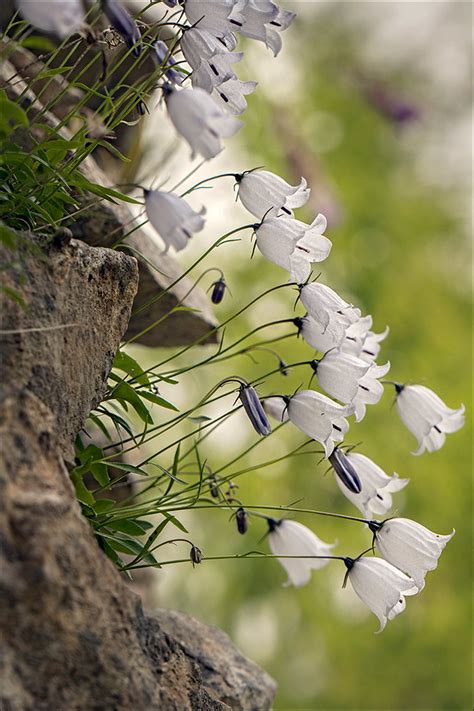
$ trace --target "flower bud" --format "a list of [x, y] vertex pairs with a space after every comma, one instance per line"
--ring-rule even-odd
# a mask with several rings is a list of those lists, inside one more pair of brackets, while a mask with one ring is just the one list
[[193, 568], [196, 564], [200, 564], [202, 560], [202, 553], [200, 549], [196, 546], [192, 545], [190, 552], [190, 558], [193, 564]]
[[243, 535], [247, 532], [248, 528], [248, 515], [244, 508], [240, 507], [236, 512], [236, 516], [237, 528], [238, 532]]
[[223, 277], [213, 283], [213, 290], [211, 295], [211, 299], [212, 303], [217, 304], [221, 303], [227, 286], [225, 281]]
[[248, 417], [257, 433], [263, 436], [267, 436], [272, 430], [271, 426], [257, 393], [253, 387], [249, 385], [241, 385], [239, 395], [240, 399]]
[[341, 449], [336, 448], [328, 458], [336, 474], [344, 485], [352, 492], [357, 494], [361, 492], [362, 488], [359, 477], [355, 469]]

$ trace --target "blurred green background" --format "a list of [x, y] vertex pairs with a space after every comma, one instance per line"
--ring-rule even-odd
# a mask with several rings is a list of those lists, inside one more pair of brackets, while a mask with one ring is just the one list
[[[260, 664], [278, 681], [276, 709], [471, 709], [471, 463], [470, 406], [471, 340], [469, 205], [470, 78], [468, 53], [471, 7], [466, 3], [286, 3], [300, 15], [284, 36], [284, 51], [276, 61], [262, 48], [247, 42], [246, 78], [258, 78], [260, 85], [244, 117], [245, 127], [218, 160], [225, 171], [263, 165], [295, 183], [304, 174], [313, 189], [311, 202], [297, 217], [310, 221], [319, 210], [328, 216], [333, 252], [321, 267], [322, 279], [373, 316], [375, 331], [391, 326], [379, 362], [392, 361], [392, 379], [422, 383], [434, 389], [453, 408], [465, 403], [468, 419], [464, 430], [448, 437], [442, 451], [413, 458], [414, 439], [397, 418], [390, 387], [377, 407], [369, 407], [363, 423], [351, 426], [346, 443], [356, 443], [387, 472], [410, 478], [410, 485], [394, 498], [395, 511], [441, 533], [457, 530], [421, 595], [408, 599], [407, 610], [376, 637], [377, 620], [342, 583], [345, 569], [338, 561], [313, 574], [310, 584], [301, 590], [281, 587], [286, 575], [272, 559], [209, 562], [197, 567], [177, 566], [152, 573], [155, 604], [181, 609], [226, 630], [244, 653]], [[300, 506], [357, 515], [316, 455], [306, 455], [243, 476], [236, 495], [247, 504], [286, 505], [301, 498]], [[285, 273], [257, 253], [251, 261], [249, 237], [217, 250], [205, 264], [222, 268], [233, 293], [215, 310], [221, 321], [270, 286], [286, 281]], [[240, 536], [226, 512], [201, 511], [185, 517], [193, 540], [208, 556], [267, 549], [266, 542], [258, 544], [266, 525], [254, 518], [246, 536]], [[262, 352], [227, 363], [193, 371], [162, 391], [181, 404], [194, 402], [221, 378], [235, 373], [252, 380], [276, 366], [273, 356]], [[218, 468], [257, 438], [241, 412], [200, 448], [211, 467]], [[337, 552], [354, 556], [370, 544], [369, 531], [357, 523], [301, 515], [294, 517], [312, 528], [325, 541], [339, 540]], [[284, 288], [232, 322], [225, 335], [228, 343], [267, 321], [293, 315], [294, 294]], [[231, 184], [221, 181], [215, 190], [198, 194], [223, 232], [249, 220], [244, 210], [234, 204]], [[231, 471], [264, 462], [294, 447], [305, 438], [290, 425], [260, 445]], [[274, 376], [260, 386], [260, 393], [291, 392], [302, 383], [307, 388], [309, 373], [298, 367], [288, 377]], [[278, 344], [278, 352], [289, 364], [311, 356], [309, 347], [293, 337]], [[207, 236], [198, 235], [184, 261], [189, 263], [220, 233], [209, 230]], [[163, 354], [132, 348], [142, 362], [156, 363]], [[414, 111], [413, 120], [402, 122], [396, 110], [402, 104]], [[181, 359], [186, 364], [213, 351], [211, 345]], [[286, 325], [261, 332], [268, 338], [292, 332]], [[211, 412], [217, 414], [233, 404], [231, 399]], [[212, 164], [203, 175], [219, 172]]]

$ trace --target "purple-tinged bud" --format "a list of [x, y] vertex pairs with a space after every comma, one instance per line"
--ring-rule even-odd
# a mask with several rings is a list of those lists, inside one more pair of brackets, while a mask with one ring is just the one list
[[158, 40], [153, 43], [153, 45], [158, 63], [161, 65], [166, 59], [166, 65], [171, 68], [165, 70], [165, 75], [170, 82], [180, 85], [187, 76], [172, 68], [177, 63], [169, 53], [169, 49], [165, 42]]
[[329, 457], [329, 460], [336, 474], [344, 485], [352, 492], [356, 494], [360, 493], [362, 489], [359, 477], [355, 469], [341, 449], [336, 448]]
[[217, 304], [221, 303], [224, 296], [227, 285], [223, 277], [219, 279], [212, 284], [213, 288], [211, 295], [211, 299], [212, 303]]
[[209, 477], [209, 489], [210, 493], [213, 498], [219, 498], [219, 489], [218, 485], [217, 478], [214, 474]]
[[257, 433], [263, 436], [267, 436], [272, 430], [270, 423], [267, 417], [257, 393], [252, 386], [242, 384], [239, 393], [239, 397], [247, 415]]
[[237, 529], [239, 533], [243, 535], [247, 532], [248, 528], [248, 515], [244, 508], [240, 507], [236, 512], [236, 517]]
[[196, 546], [192, 545], [190, 552], [190, 558], [193, 564], [193, 568], [196, 564], [200, 564], [202, 560], [202, 553], [200, 549]]
[[142, 51], [141, 34], [136, 23], [127, 10], [115, 0], [102, 0], [102, 10], [113, 27], [122, 37], [127, 46], [131, 49], [134, 56], [139, 57]]

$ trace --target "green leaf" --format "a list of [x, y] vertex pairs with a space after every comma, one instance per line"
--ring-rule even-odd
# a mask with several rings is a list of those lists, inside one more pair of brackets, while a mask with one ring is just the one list
[[56, 48], [54, 44], [50, 40], [45, 37], [41, 36], [30, 36], [23, 39], [18, 43], [25, 48], [32, 50], [38, 50], [44, 52], [53, 52]]
[[198, 424], [202, 423], [206, 421], [210, 421], [212, 418], [205, 416], [189, 416], [185, 419], [187, 419], [192, 422]]
[[94, 504], [94, 510], [96, 514], [103, 514], [114, 509], [116, 504], [114, 500], [108, 499], [97, 499]]
[[75, 488], [76, 494], [77, 499], [82, 503], [86, 504], [94, 508], [95, 500], [91, 492], [88, 490], [83, 481], [83, 474], [76, 469], [71, 472], [71, 478]]
[[89, 418], [100, 430], [109, 441], [113, 441], [105, 425], [99, 417], [93, 413], [89, 413]]
[[133, 377], [134, 381], [141, 385], [148, 385], [149, 381], [148, 377], [136, 360], [123, 351], [118, 351], [113, 363], [113, 367], [124, 372]]
[[144, 404], [134, 388], [124, 382], [122, 382], [114, 388], [109, 399], [113, 398], [120, 401], [122, 400], [128, 402], [135, 410], [142, 421], [147, 424], [153, 424], [153, 420], [147, 408]]
[[154, 403], [162, 407], [178, 412], [180, 410], [176, 406], [164, 398], [149, 391], [141, 390], [140, 389], [139, 393], [141, 397]]
[[107, 528], [121, 532], [125, 533], [132, 536], [141, 536], [145, 534], [146, 530], [141, 526], [141, 522], [134, 520], [119, 520], [117, 521], [109, 521], [107, 524]]
[[188, 531], [182, 523], [174, 516], [167, 512], [161, 511], [159, 512], [164, 516], [180, 530], [185, 533], [189, 533]]

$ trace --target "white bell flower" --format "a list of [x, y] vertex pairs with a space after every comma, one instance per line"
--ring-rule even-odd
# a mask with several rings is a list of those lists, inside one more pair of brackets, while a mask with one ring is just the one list
[[331, 338], [338, 340], [342, 340], [348, 328], [353, 324], [358, 322], [361, 317], [361, 311], [345, 301], [334, 291], [329, 287], [318, 282], [314, 282], [300, 287], [300, 298], [310, 317], [320, 324], [324, 333], [328, 330], [332, 333]]
[[331, 241], [323, 235], [327, 223], [326, 218], [319, 213], [315, 220], [309, 225], [293, 218], [268, 216], [263, 221], [256, 229], [256, 244], [261, 253], [271, 261], [290, 272], [291, 278], [299, 283], [304, 282], [310, 274], [312, 263], [324, 261], [329, 254], [332, 246]]
[[357, 559], [346, 558], [344, 562], [348, 570], [348, 578], [355, 592], [362, 602], [367, 605], [379, 620], [380, 626], [378, 633], [382, 632], [388, 620], [391, 620], [405, 609], [406, 603], [404, 596], [417, 594], [418, 590], [413, 579], [409, 577], [383, 559], [362, 557]]
[[242, 122], [224, 112], [215, 102], [210, 95], [200, 88], [179, 90], [167, 85], [163, 88], [168, 112], [171, 120], [179, 134], [187, 141], [192, 150], [192, 157], [199, 153], [205, 159], [213, 158], [222, 150], [221, 139], [233, 136], [242, 126]]
[[441, 448], [445, 441], [445, 434], [457, 431], [464, 426], [464, 405], [457, 409], [451, 409], [429, 388], [419, 385], [395, 385], [397, 393], [396, 403], [398, 413], [403, 423], [417, 439], [419, 446], [414, 455], [421, 455], [424, 451], [433, 452]]
[[349, 424], [345, 418], [354, 412], [353, 406], [342, 406], [324, 395], [312, 390], [305, 390], [297, 393], [290, 398], [286, 398], [288, 417], [292, 423], [309, 437], [321, 443], [325, 450], [326, 457], [330, 456], [334, 449], [335, 444], [342, 441], [349, 428]]
[[371, 518], [375, 515], [385, 515], [392, 508], [392, 494], [401, 490], [409, 484], [409, 479], [401, 479], [396, 474], [389, 476], [374, 462], [364, 455], [357, 452], [347, 452], [346, 457], [355, 469], [360, 481], [361, 489], [360, 493], [354, 493], [336, 476], [336, 482], [344, 495], [352, 504], [358, 508], [365, 518]]
[[233, 114], [240, 115], [246, 110], [247, 106], [246, 96], [254, 92], [257, 85], [256, 81], [249, 81], [243, 82], [236, 78], [229, 78], [214, 89], [213, 95], [223, 107]]
[[217, 36], [224, 36], [235, 30], [238, 31], [243, 21], [241, 17], [236, 17], [235, 21], [231, 22], [229, 18], [235, 6], [236, 0], [185, 0], [183, 6], [186, 17], [190, 25], [195, 26], [200, 30], [205, 30]]
[[268, 171], [262, 170], [244, 172], [237, 180], [239, 187], [238, 196], [245, 208], [258, 219], [262, 219], [271, 212], [277, 216], [284, 215], [293, 216], [292, 209], [302, 207], [308, 200], [310, 193], [306, 180], [302, 177], [299, 186], [291, 186], [280, 177]]
[[344, 352], [349, 353], [359, 358], [364, 344], [373, 322], [371, 315], [367, 315], [350, 325], [346, 330], [345, 337], [341, 343], [341, 348]]
[[282, 10], [271, 0], [237, 0], [235, 7], [230, 18], [234, 25], [234, 29], [242, 35], [265, 43], [273, 51], [274, 57], [281, 51], [282, 42], [278, 33], [286, 29], [294, 19], [295, 13]]
[[315, 373], [319, 383], [326, 393], [331, 396], [344, 403], [352, 403], [358, 394], [359, 390], [359, 384], [372, 366], [371, 365], [349, 354], [344, 353], [338, 350], [333, 350], [328, 352], [319, 360], [314, 360], [311, 364]]
[[369, 330], [365, 339], [361, 350], [358, 357], [368, 362], [375, 361], [380, 353], [381, 347], [380, 343], [385, 340], [389, 333], [389, 328], [388, 325], [382, 333], [374, 333], [373, 331]]
[[206, 210], [202, 209], [201, 214], [194, 211], [185, 200], [174, 194], [156, 190], [145, 190], [145, 209], [149, 221], [162, 238], [166, 246], [166, 252], [171, 245], [178, 251], [185, 248], [193, 234], [202, 230], [205, 222], [202, 216]]
[[[271, 519], [269, 523], [270, 531], [268, 538], [270, 550], [274, 556], [331, 556], [331, 551], [337, 543], [329, 544], [320, 539], [307, 527], [293, 520], [283, 519], [279, 521]], [[329, 560], [322, 558], [313, 558], [308, 557], [296, 558], [281, 557], [277, 559], [288, 574], [288, 579], [284, 586], [293, 585], [298, 588], [309, 582], [312, 570], [319, 570], [328, 564]]]
[[62, 40], [78, 31], [85, 23], [85, 13], [81, 0], [16, 0], [16, 5], [23, 19], [40, 31], [53, 34]]
[[392, 518], [372, 528], [375, 535], [375, 543], [376, 547], [384, 559], [413, 578], [419, 591], [424, 587], [426, 573], [433, 570], [437, 567], [439, 558], [446, 545], [455, 534], [454, 528], [450, 535], [442, 535], [434, 533], [417, 522], [404, 518]]
[[[213, 58], [217, 61], [222, 61], [231, 64], [238, 62], [243, 58], [243, 53], [236, 53], [230, 52], [223, 41], [210, 32], [196, 27], [189, 27], [183, 34], [180, 40], [180, 46], [183, 52], [185, 59], [194, 71], [199, 69], [202, 63], [207, 62]], [[214, 74], [219, 73], [216, 66]]]
[[325, 353], [333, 349], [337, 349], [341, 347], [345, 340], [345, 336], [344, 325], [338, 320], [331, 316], [329, 324], [325, 327], [315, 319], [308, 314], [303, 317], [298, 317], [292, 320], [298, 329], [298, 335], [302, 335], [307, 344], [316, 350]]
[[[389, 362], [383, 365], [379, 365], [369, 362], [369, 368], [365, 375], [358, 381], [358, 388], [357, 393], [352, 402], [355, 406], [355, 416], [356, 422], [360, 422], [364, 417], [366, 413], [366, 405], [373, 405], [378, 403], [383, 395], [384, 389], [382, 383], [378, 380], [387, 374], [391, 367]], [[360, 362], [368, 362], [360, 359]]]
[[276, 397], [269, 397], [262, 400], [262, 404], [265, 411], [268, 415], [280, 423], [288, 421], [288, 408], [286, 403], [284, 399], [281, 397], [274, 396]]

